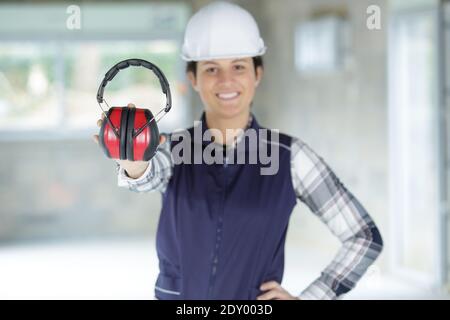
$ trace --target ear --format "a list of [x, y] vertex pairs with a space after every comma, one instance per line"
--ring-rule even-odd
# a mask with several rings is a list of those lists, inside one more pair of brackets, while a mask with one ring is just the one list
[[260, 65], [259, 67], [257, 67], [256, 71], [256, 75], [255, 88], [258, 87], [258, 86], [262, 79], [263, 75], [264, 71], [263, 73], [263, 69]]
[[193, 89], [198, 92], [199, 91], [197, 85], [197, 81], [196, 77], [191, 70], [187, 74], [189, 81]]

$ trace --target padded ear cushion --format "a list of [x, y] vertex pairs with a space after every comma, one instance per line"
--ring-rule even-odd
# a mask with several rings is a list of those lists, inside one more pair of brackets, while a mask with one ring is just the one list
[[[159, 132], [156, 120], [155, 120], [151, 122], [149, 126], [150, 130], [150, 142], [144, 153], [144, 159], [142, 160], [146, 161], [150, 160], [155, 154], [157, 150], [157, 148], [159, 144]], [[145, 110], [145, 116], [146, 114], [147, 121], [153, 118], [153, 115], [149, 109]]]
[[131, 161], [135, 161], [134, 152], [134, 142], [133, 135], [135, 130], [134, 125], [135, 122], [136, 108], [130, 108], [128, 114], [127, 126], [126, 145], [126, 151], [127, 159]]
[[122, 160], [126, 160], [127, 158], [126, 150], [127, 138], [127, 126], [128, 122], [129, 108], [125, 106], [122, 110], [121, 120], [120, 125], [120, 159]]
[[114, 128], [120, 129], [120, 125], [122, 117], [122, 108], [118, 107], [113, 107], [108, 110], [106, 114], [107, 118], [103, 120], [99, 133], [99, 142], [103, 150], [108, 157], [115, 159], [120, 159], [120, 130], [116, 133], [114, 132]]
[[[110, 157], [111, 159], [111, 154], [105, 144], [104, 137], [105, 131], [105, 127], [107, 124], [109, 125], [107, 120], [105, 119], [102, 123], [99, 134], [99, 143], [103, 151], [109, 159]], [[106, 115], [109, 119], [112, 111], [112, 108], [107, 111]]]

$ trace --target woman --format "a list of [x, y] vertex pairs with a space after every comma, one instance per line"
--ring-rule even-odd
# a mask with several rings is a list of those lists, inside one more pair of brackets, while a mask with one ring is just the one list
[[[263, 130], [250, 111], [255, 92], [263, 76], [263, 56], [265, 48], [254, 20], [248, 12], [230, 3], [217, 2], [203, 8], [192, 17], [187, 26], [183, 48], [183, 58], [188, 61], [187, 72], [192, 87], [199, 94], [205, 108], [200, 122], [182, 134], [162, 135], [158, 153], [148, 162], [119, 161], [118, 184], [137, 192], [160, 191], [164, 197], [157, 234], [157, 248], [160, 271], [155, 288], [155, 296], [160, 299], [337, 299], [354, 287], [356, 283], [381, 252], [382, 244], [380, 233], [364, 208], [341, 183], [329, 167], [312, 149], [299, 139], [271, 131], [265, 136], [257, 135], [252, 143], [247, 132], [259, 132]], [[340, 251], [319, 277], [298, 296], [292, 295], [281, 287], [284, 264], [284, 245], [289, 218], [298, 198], [323, 221], [342, 243]], [[247, 160], [262, 151], [269, 153], [276, 162], [275, 171], [264, 175], [262, 162], [251, 163]], [[224, 163], [196, 162], [190, 151], [197, 148], [203, 156], [212, 144], [213, 156], [223, 155]], [[209, 136], [211, 141], [183, 138], [195, 136], [195, 130], [200, 130], [202, 138]], [[245, 163], [234, 161], [242, 155]]]

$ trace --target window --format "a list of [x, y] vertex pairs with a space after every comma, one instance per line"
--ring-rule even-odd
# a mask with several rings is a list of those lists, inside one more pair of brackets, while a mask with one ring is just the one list
[[0, 127], [3, 129], [18, 129], [25, 130], [49, 127], [54, 126], [58, 123], [58, 103], [56, 75], [56, 66], [55, 62], [56, 52], [56, 46], [49, 44], [41, 44], [26, 42], [21, 43], [0, 43]]
[[389, 102], [391, 183], [392, 249], [393, 271], [428, 285], [438, 285], [443, 271], [439, 259], [441, 244], [440, 185], [443, 175], [440, 171], [439, 158], [439, 117], [438, 90], [437, 31], [437, 16], [433, 10], [423, 9], [395, 13], [392, 20], [389, 59]]
[[342, 18], [330, 16], [302, 23], [297, 26], [295, 37], [295, 61], [298, 72], [334, 71], [340, 67], [343, 61], [344, 45], [344, 38], [345, 22]]

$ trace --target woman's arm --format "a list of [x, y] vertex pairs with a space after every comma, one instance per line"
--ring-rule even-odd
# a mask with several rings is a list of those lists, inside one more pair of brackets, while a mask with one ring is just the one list
[[170, 135], [165, 135], [165, 141], [159, 145], [158, 150], [153, 158], [149, 162], [149, 164], [141, 176], [137, 178], [133, 178], [129, 177], [126, 170], [118, 164], [117, 168], [118, 174], [118, 186], [127, 188], [132, 191], [137, 192], [146, 192], [157, 191], [164, 192], [172, 175], [173, 161], [170, 149]]
[[343, 185], [321, 157], [320, 157], [307, 145], [299, 139], [293, 141], [291, 151], [291, 166], [293, 182], [298, 198], [307, 205], [312, 212], [321, 220], [340, 241], [342, 245], [332, 262], [322, 271], [321, 276], [317, 279], [301, 293], [300, 299], [336, 299], [351, 290], [370, 266], [376, 259], [382, 250], [383, 244], [380, 233], [374, 222], [362, 205]]

